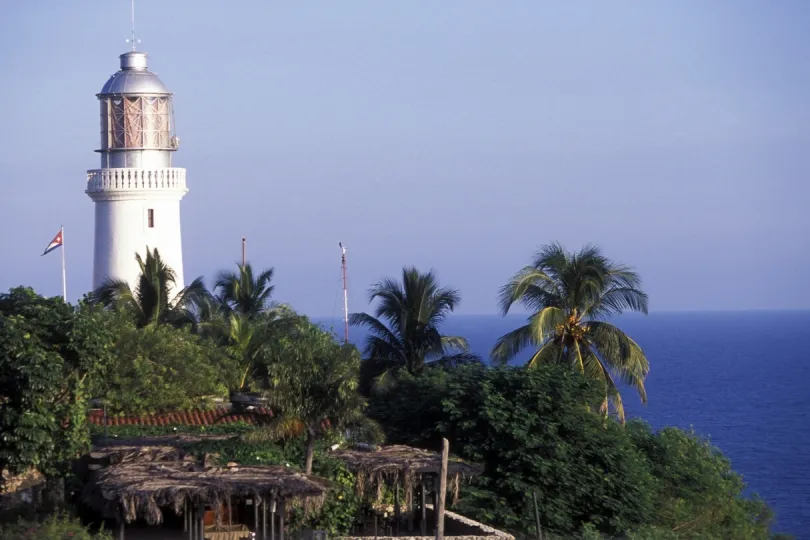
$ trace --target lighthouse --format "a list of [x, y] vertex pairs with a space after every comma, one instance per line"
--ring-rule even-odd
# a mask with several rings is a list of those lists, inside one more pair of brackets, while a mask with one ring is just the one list
[[172, 95], [156, 74], [148, 70], [146, 52], [135, 51], [133, 45], [133, 50], [120, 55], [120, 69], [112, 75], [97, 95], [100, 109], [100, 168], [87, 171], [86, 192], [95, 204], [93, 289], [103, 285], [108, 279], [126, 281], [134, 291], [138, 283], [140, 268], [136, 260], [136, 254], [145, 259], [147, 249], [158, 249], [161, 259], [175, 272], [176, 282], [172, 289], [175, 293], [184, 287], [181, 233], [180, 203], [187, 190], [185, 169], [172, 166], [172, 157], [180, 143], [174, 132]]

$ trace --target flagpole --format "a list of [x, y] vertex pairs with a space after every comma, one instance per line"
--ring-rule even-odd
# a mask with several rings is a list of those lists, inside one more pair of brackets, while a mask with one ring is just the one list
[[62, 265], [62, 275], [63, 297], [65, 303], [67, 303], [66, 280], [65, 250], [65, 244], [64, 227], [60, 225], [60, 233], [62, 241], [61, 251]]

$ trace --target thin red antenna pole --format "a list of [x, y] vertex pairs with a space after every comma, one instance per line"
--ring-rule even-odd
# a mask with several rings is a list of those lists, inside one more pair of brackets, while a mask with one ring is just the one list
[[341, 263], [343, 287], [344, 313], [344, 331], [345, 343], [349, 344], [349, 323], [348, 300], [347, 270], [346, 247], [339, 241], [339, 246], [341, 249]]

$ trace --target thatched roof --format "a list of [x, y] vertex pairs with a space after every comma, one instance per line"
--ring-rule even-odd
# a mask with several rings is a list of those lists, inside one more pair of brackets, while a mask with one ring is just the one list
[[[360, 496], [364, 493], [366, 486], [376, 485], [378, 498], [381, 494], [381, 485], [386, 482], [402, 482], [409, 493], [416, 479], [424, 475], [439, 475], [441, 468], [441, 454], [403, 445], [394, 445], [380, 448], [357, 448], [334, 451], [332, 456], [343, 461], [357, 477], [357, 485]], [[483, 471], [478, 467], [451, 457], [448, 461], [448, 478], [454, 481], [453, 491], [457, 493], [460, 479], [479, 475]]]
[[281, 466], [257, 466], [207, 467], [190, 462], [134, 462], [120, 463], [95, 472], [95, 481], [89, 484], [84, 496], [86, 502], [110, 518], [122, 509], [127, 522], [143, 517], [152, 525], [162, 522], [161, 507], [171, 507], [178, 513], [182, 513], [187, 503], [218, 504], [227, 500], [229, 496], [256, 497], [276, 497], [280, 499], [289, 499], [293, 505], [301, 505], [309, 509], [319, 506], [329, 485], [327, 481]]

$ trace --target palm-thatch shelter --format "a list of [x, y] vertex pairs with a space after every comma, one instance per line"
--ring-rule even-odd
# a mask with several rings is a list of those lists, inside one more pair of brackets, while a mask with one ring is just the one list
[[[358, 495], [362, 497], [374, 489], [376, 501], [381, 499], [384, 484], [394, 488], [394, 510], [397, 527], [401, 520], [400, 487], [404, 488], [408, 519], [408, 529], [413, 531], [414, 511], [414, 495], [419, 494], [420, 527], [424, 536], [427, 530], [426, 503], [427, 490], [432, 490], [435, 505], [438, 495], [438, 477], [441, 471], [442, 457], [440, 453], [402, 445], [379, 447], [358, 445], [352, 448], [333, 451], [332, 456], [344, 462], [356, 477]], [[482, 468], [452, 457], [448, 462], [447, 474], [455, 502], [457, 501], [461, 481], [481, 474]]]
[[[236, 529], [233, 523], [233, 504], [248, 503], [253, 510], [253, 529], [260, 538], [275, 538], [276, 514], [279, 522], [278, 539], [283, 540], [285, 508], [293, 506], [311, 510], [319, 508], [329, 487], [328, 481], [282, 466], [242, 466], [233, 462], [223, 466], [214, 466], [185, 455], [181, 449], [168, 446], [128, 446], [122, 445], [91, 454], [94, 459], [105, 461], [110, 465], [90, 465], [95, 471], [83, 494], [84, 503], [101, 513], [104, 517], [117, 519], [119, 523], [119, 539], [123, 540], [125, 524], [142, 519], [152, 526], [163, 522], [163, 511], [168, 508], [184, 518], [184, 528], [192, 540], [208, 538], [211, 533], [204, 525], [205, 508], [227, 508], [227, 525], [216, 512], [217, 525], [220, 530], [242, 530], [246, 536], [251, 533], [245, 524]], [[267, 534], [268, 513], [270, 516], [270, 535]]]

